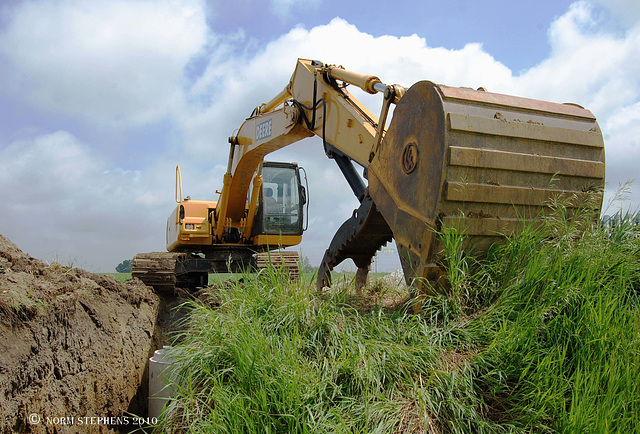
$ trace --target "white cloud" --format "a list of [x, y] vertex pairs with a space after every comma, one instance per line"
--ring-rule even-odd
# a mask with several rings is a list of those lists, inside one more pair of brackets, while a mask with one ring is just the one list
[[0, 151], [0, 187], [8, 199], [0, 210], [0, 219], [3, 223], [2, 233], [33, 255], [42, 259], [81, 260], [82, 264], [108, 271], [127, 256], [145, 248], [154, 250], [163, 249], [164, 222], [172, 206], [171, 167], [161, 164], [136, 171], [130, 171], [111, 166], [105, 157], [65, 130], [27, 140], [16, 141]]
[[25, 97], [37, 106], [56, 112], [96, 121], [128, 125], [156, 120], [170, 112], [179, 103], [180, 87], [184, 69], [190, 59], [200, 51], [206, 41], [207, 31], [203, 6], [199, 0], [153, 1], [98, 0], [89, 2], [79, 1], [59, 2], [37, 1], [21, 3], [12, 9], [8, 26], [0, 36], [0, 55], [6, 69], [5, 91]]
[[549, 33], [552, 52], [549, 58], [517, 77], [511, 85], [514, 91], [519, 91], [533, 97], [565, 102], [576, 102], [589, 108], [600, 118], [607, 118], [622, 106], [633, 103], [637, 100], [640, 89], [640, 64], [634, 60], [640, 57], [640, 26], [636, 26], [622, 36], [618, 36], [598, 30], [597, 23], [593, 15], [592, 6], [586, 2], [577, 2], [572, 5], [567, 13], [556, 20], [551, 26]]

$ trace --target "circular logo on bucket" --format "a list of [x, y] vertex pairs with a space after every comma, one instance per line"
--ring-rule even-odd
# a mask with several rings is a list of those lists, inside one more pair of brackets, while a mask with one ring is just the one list
[[414, 171], [417, 165], [418, 157], [418, 146], [413, 142], [409, 142], [404, 148], [402, 154], [402, 166], [405, 173], [409, 174]]

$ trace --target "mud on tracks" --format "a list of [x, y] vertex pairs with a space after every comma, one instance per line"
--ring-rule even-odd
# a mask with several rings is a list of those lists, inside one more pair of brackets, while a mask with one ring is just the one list
[[[158, 314], [163, 304], [154, 291], [136, 279], [123, 284], [113, 278], [55, 264], [46, 264], [24, 253], [8, 239], [0, 235], [0, 403], [0, 432], [113, 432], [112, 427], [103, 424], [78, 427], [46, 424], [46, 417], [116, 417], [132, 413], [141, 415], [146, 413], [146, 389], [147, 361], [155, 349], [165, 343], [166, 334], [158, 331]], [[29, 415], [38, 415], [41, 423], [29, 424]]]

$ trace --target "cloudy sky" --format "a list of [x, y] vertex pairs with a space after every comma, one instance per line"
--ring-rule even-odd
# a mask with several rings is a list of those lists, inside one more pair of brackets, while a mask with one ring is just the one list
[[[228, 156], [228, 138], [257, 105], [271, 98], [286, 85], [298, 57], [317, 59], [408, 86], [422, 78], [453, 86], [484, 87], [492, 91], [560, 102], [575, 102], [588, 108], [597, 116], [605, 136], [608, 190], [615, 190], [620, 183], [639, 177], [640, 152], [640, 2], [633, 0], [447, 1], [410, 0], [355, 2], [331, 0], [165, 0], [29, 0], [8, 0], [0, 4], [0, 189], [3, 198], [0, 210], [0, 232], [30, 254], [44, 260], [75, 264], [93, 271], [112, 271], [117, 264], [138, 252], [163, 250], [165, 222], [174, 205], [174, 165], [181, 164], [185, 194], [195, 199], [217, 199]], [[324, 157], [319, 139], [309, 139], [272, 155], [271, 160], [296, 161], [308, 170], [311, 197], [310, 228], [301, 247], [312, 263], [318, 263], [334, 232], [358, 204], [334, 163]], [[381, 105], [378, 97], [362, 98], [375, 114]], [[624, 206], [638, 207], [640, 194], [634, 192]]]

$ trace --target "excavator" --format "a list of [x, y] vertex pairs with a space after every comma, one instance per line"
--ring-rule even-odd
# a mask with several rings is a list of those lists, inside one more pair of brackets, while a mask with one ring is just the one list
[[[492, 244], [541, 219], [553, 198], [596, 196], [591, 206], [601, 208], [605, 173], [603, 136], [593, 113], [577, 104], [543, 101], [422, 81], [407, 87], [385, 84], [377, 76], [361, 74], [314, 60], [298, 59], [291, 79], [284, 89], [269, 101], [256, 107], [229, 141], [230, 149], [227, 168], [217, 202], [183, 199], [179, 165], [176, 170], [176, 207], [167, 220], [166, 235], [167, 251], [135, 255], [132, 274], [160, 291], [205, 286], [209, 272], [242, 270], [272, 261], [287, 268], [295, 276], [298, 258], [280, 250], [300, 243], [306, 226], [304, 216], [308, 202], [305, 171], [295, 163], [263, 161], [268, 154], [309, 137], [320, 136], [326, 155], [335, 161], [360, 204], [333, 237], [318, 268], [317, 288], [331, 286], [331, 271], [344, 260], [352, 259], [356, 266], [356, 287], [361, 288], [367, 281], [370, 266], [377, 250], [394, 239], [407, 284], [418, 289], [431, 288], [443, 275], [442, 241], [438, 235], [444, 227], [455, 227], [465, 234], [465, 247], [480, 253]], [[382, 107], [377, 117], [347, 89], [352, 85], [369, 94], [382, 94]]]

